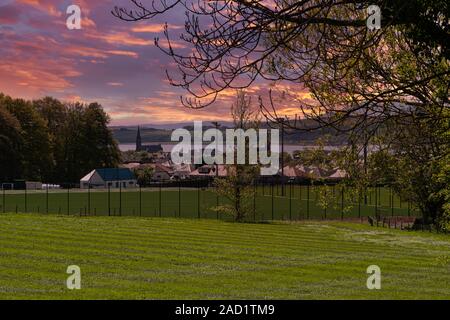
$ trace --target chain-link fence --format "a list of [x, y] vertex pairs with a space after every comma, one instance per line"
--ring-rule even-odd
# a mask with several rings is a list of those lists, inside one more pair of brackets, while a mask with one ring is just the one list
[[[180, 181], [164, 183], [153, 183], [147, 187], [129, 188], [89, 188], [83, 189], [65, 184], [58, 188], [45, 187], [41, 190], [2, 190], [0, 212], [23, 212], [73, 215], [133, 216], [199, 218], [231, 219], [231, 217], [220, 215], [215, 208], [226, 203], [228, 199], [218, 196], [214, 187], [210, 183], [203, 181]], [[339, 185], [318, 185], [293, 182], [284, 184], [269, 182], [259, 182], [254, 185], [253, 209], [246, 219], [252, 221], [279, 220], [328, 219], [354, 219], [372, 216], [378, 217], [419, 216], [418, 210], [412, 207], [410, 203], [399, 198], [390, 187], [382, 186], [369, 187], [364, 193], [356, 193], [352, 188], [345, 188]]]

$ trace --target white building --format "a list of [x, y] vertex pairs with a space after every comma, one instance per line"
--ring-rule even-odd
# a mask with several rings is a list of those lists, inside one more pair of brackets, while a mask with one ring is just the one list
[[137, 186], [137, 181], [134, 176], [133, 172], [127, 168], [107, 168], [105, 169], [96, 169], [92, 171], [80, 180], [80, 188], [89, 188], [89, 186], [92, 188], [105, 188], [109, 187], [114, 188], [133, 188]]

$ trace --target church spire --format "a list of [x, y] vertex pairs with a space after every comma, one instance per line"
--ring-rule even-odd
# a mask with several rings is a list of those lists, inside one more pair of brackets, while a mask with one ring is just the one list
[[136, 139], [136, 151], [141, 151], [142, 149], [142, 144], [140, 131], [140, 127], [138, 126], [137, 134]]

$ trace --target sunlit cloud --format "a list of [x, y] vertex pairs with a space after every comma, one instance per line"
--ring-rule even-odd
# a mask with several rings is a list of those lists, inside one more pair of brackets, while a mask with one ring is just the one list
[[[154, 45], [154, 37], [162, 38], [158, 45], [168, 50], [168, 45], [163, 36], [164, 24], [154, 22], [126, 23], [113, 17], [110, 12], [116, 2], [109, 0], [102, 1], [76, 0], [82, 11], [82, 30], [71, 31], [66, 28], [66, 9], [69, 2], [61, 0], [8, 0], [6, 5], [0, 5], [0, 91], [18, 97], [33, 99], [48, 95], [70, 102], [100, 102], [111, 117], [114, 124], [162, 123], [201, 120], [205, 121], [230, 120], [230, 107], [235, 101], [236, 91], [231, 89], [221, 92], [215, 104], [200, 110], [193, 110], [184, 107], [179, 99], [186, 91], [171, 86], [166, 77], [166, 69], [176, 76], [176, 64]], [[282, 83], [273, 84], [269, 87], [266, 82], [259, 80], [246, 90], [256, 108], [259, 103], [259, 95], [267, 99], [269, 88], [273, 90], [278, 112], [291, 116], [297, 114], [299, 101], [310, 98], [308, 92], [302, 88]], [[170, 21], [168, 28], [171, 33], [171, 45], [174, 50], [189, 50], [184, 42], [178, 39], [176, 34], [184, 29], [184, 16], [167, 16]]]
[[54, 1], [44, 0], [15, 0], [19, 3], [27, 5], [32, 7], [37, 10], [42, 11], [54, 17], [61, 17], [63, 13], [59, 10], [57, 8], [53, 3], [54, 3]]
[[107, 43], [116, 45], [139, 46], [143, 46], [152, 45], [155, 41], [132, 36], [128, 33], [124, 32], [114, 32], [109, 34], [91, 33], [87, 33], [85, 37], [91, 38], [97, 40], [105, 41]]
[[[144, 25], [139, 25], [131, 28], [131, 31], [137, 33], [162, 33], [164, 30], [164, 25], [160, 24], [146, 24]], [[174, 25], [169, 25], [168, 28], [171, 29], [181, 29], [184, 27], [180, 26]]]

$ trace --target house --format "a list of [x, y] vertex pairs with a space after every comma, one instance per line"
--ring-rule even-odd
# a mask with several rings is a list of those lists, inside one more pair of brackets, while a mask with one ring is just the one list
[[327, 177], [328, 179], [333, 180], [339, 180], [343, 179], [347, 177], [347, 172], [344, 170], [340, 169], [336, 169], [336, 171], [332, 174]]
[[170, 178], [177, 180], [184, 180], [188, 178], [189, 178], [189, 176], [194, 169], [194, 166], [190, 164], [182, 164], [178, 165], [172, 165], [172, 177]]
[[163, 181], [170, 180], [171, 176], [171, 168], [160, 164], [154, 164], [154, 170], [152, 178], [152, 180], [159, 181]]
[[105, 188], [109, 187], [114, 188], [131, 188], [136, 187], [137, 183], [133, 173], [130, 169], [126, 168], [106, 168], [102, 169], [96, 169], [92, 171], [80, 180], [80, 188]]
[[119, 166], [122, 168], [127, 168], [132, 170], [139, 167], [141, 164], [138, 162], [128, 162], [130, 163], [125, 163]]
[[196, 178], [194, 179], [203, 178], [213, 178], [217, 176], [218, 177], [223, 177], [227, 176], [228, 173], [227, 166], [223, 165], [217, 165], [217, 174], [216, 171], [216, 165], [204, 165], [191, 172], [189, 175], [190, 178]]
[[283, 169], [283, 176], [292, 179], [308, 178], [308, 175], [304, 166], [300, 165], [295, 165], [297, 166], [285, 166]]
[[43, 188], [43, 184], [42, 182], [38, 182], [21, 180], [16, 180], [12, 183], [5, 183], [1, 184], [2, 188], [2, 189], [9, 190], [42, 190]]
[[320, 168], [315, 166], [308, 166], [310, 167], [306, 167], [306, 174], [312, 179], [319, 179], [323, 178], [327, 176], [327, 172]]
[[28, 190], [42, 190], [43, 188], [43, 186], [42, 182], [38, 182], [26, 181], [25, 183], [27, 191]]

